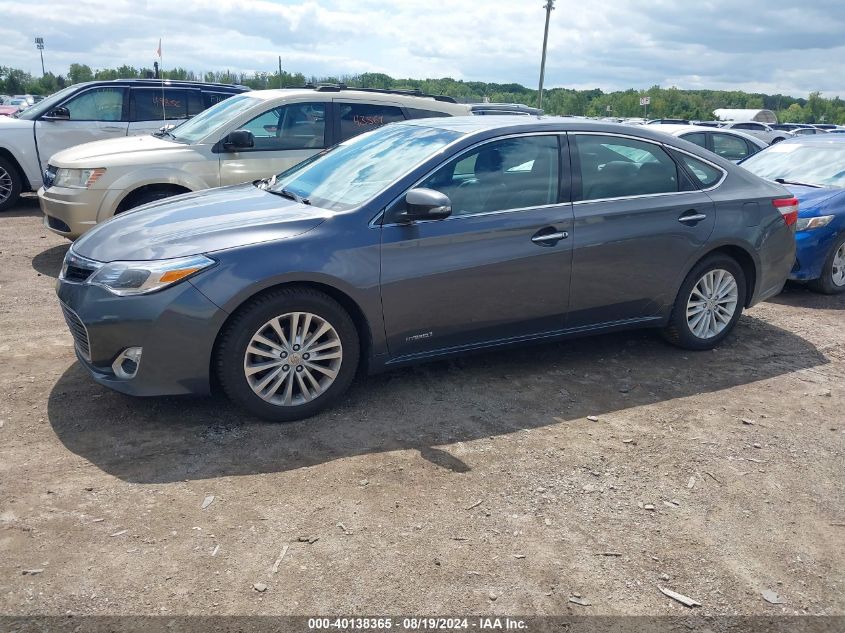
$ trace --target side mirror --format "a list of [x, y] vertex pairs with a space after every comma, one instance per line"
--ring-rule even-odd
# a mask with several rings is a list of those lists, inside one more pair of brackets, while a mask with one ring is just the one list
[[234, 150], [250, 148], [254, 147], [255, 142], [253, 133], [250, 130], [240, 129], [229, 133], [223, 141], [223, 147], [227, 150]]
[[161, 126], [159, 129], [159, 133], [163, 134], [170, 131], [176, 127], [176, 125], [174, 124], [166, 124], [168, 125]]
[[52, 120], [70, 120], [70, 114], [69, 110], [65, 107], [57, 107], [47, 113], [44, 118]]
[[452, 210], [450, 198], [443, 193], [435, 190], [424, 188], [416, 188], [408, 191], [404, 199], [405, 205], [394, 213], [390, 221], [401, 223], [429, 220], [438, 220], [446, 218], [451, 215]]

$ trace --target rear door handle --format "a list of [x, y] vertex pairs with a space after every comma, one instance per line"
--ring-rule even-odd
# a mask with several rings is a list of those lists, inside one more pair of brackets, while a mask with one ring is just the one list
[[533, 243], [543, 246], [548, 246], [556, 244], [560, 240], [568, 238], [568, 232], [564, 231], [549, 233], [544, 233], [542, 228], [531, 239]]
[[707, 218], [707, 214], [697, 213], [693, 212], [695, 211], [688, 211], [686, 214], [682, 215], [677, 220], [682, 223], [695, 223], [703, 220]]

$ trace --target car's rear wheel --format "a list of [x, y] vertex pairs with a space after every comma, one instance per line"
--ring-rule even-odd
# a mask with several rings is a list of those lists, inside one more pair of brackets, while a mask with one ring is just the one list
[[216, 356], [218, 378], [227, 395], [257, 416], [274, 421], [290, 421], [308, 417], [331, 405], [347, 390], [355, 375], [359, 359], [359, 338], [354, 323], [342, 306], [325, 294], [307, 288], [287, 288], [265, 294], [253, 300], [237, 312], [222, 334]]
[[845, 233], [842, 233], [835, 242], [828, 256], [822, 269], [822, 273], [820, 278], [812, 281], [809, 284], [813, 290], [826, 294], [836, 294], [845, 292]]
[[22, 184], [20, 176], [14, 165], [4, 158], [0, 157], [0, 211], [4, 211], [10, 208], [17, 203], [21, 192]]
[[670, 342], [686, 349], [699, 350], [711, 349], [720, 343], [732, 331], [741, 315], [746, 289], [745, 277], [741, 268], [734, 259], [726, 255], [712, 255], [697, 264], [685, 279], [676, 298], [669, 324], [664, 331], [665, 338]]

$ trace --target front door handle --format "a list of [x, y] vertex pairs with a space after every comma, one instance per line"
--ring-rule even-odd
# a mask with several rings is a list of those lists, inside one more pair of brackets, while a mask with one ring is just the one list
[[543, 246], [550, 246], [555, 244], [561, 240], [568, 238], [568, 232], [563, 231], [548, 233], [541, 229], [530, 239], [536, 244]]
[[696, 223], [703, 220], [707, 218], [707, 214], [697, 213], [696, 214], [695, 210], [690, 210], [685, 213], [678, 218], [678, 221], [682, 223]]

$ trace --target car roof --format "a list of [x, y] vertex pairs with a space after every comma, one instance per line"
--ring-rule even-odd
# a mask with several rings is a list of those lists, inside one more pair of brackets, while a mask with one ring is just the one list
[[410, 108], [428, 109], [440, 112], [462, 114], [467, 114], [471, 111], [469, 105], [441, 100], [429, 95], [417, 95], [398, 92], [387, 92], [349, 89], [337, 90], [318, 90], [308, 87], [303, 88], [289, 88], [254, 90], [243, 94], [248, 96], [258, 98], [266, 101], [279, 99], [284, 100], [303, 97], [316, 101], [349, 100], [358, 100], [377, 103], [399, 104]]
[[829, 134], [807, 135], [797, 136], [785, 140], [780, 143], [801, 144], [814, 144], [837, 143], [841, 143], [845, 142], [845, 135], [832, 134], [828, 133]]
[[235, 92], [242, 92], [250, 90], [249, 87], [241, 85], [182, 80], [158, 79], [116, 79], [114, 80], [97, 80], [88, 82], [84, 82], [74, 85], [79, 87], [101, 85], [120, 85], [140, 87], [159, 87], [163, 85], [165, 87], [188, 87], [205, 88]]
[[671, 135], [676, 136], [690, 132], [713, 133], [722, 133], [736, 136], [753, 141], [756, 145], [765, 147], [767, 144], [754, 136], [733, 128], [716, 128], [707, 126], [693, 125], [661, 124], [662, 125], [656, 126], [659, 130]]

